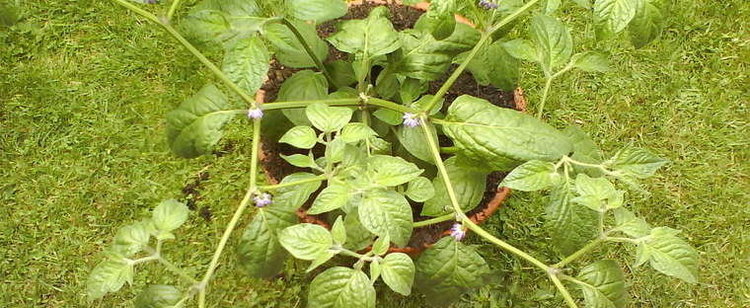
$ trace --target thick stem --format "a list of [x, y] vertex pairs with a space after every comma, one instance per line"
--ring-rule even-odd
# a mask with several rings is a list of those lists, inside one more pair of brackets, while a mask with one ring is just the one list
[[371, 97], [367, 97], [366, 104], [385, 108], [399, 112], [404, 113], [411, 113], [416, 114], [420, 112], [419, 110], [415, 109], [402, 105], [392, 102], [377, 98]]
[[252, 156], [250, 170], [250, 182], [249, 187], [244, 197], [227, 226], [220, 241], [207, 270], [203, 278], [200, 283], [199, 300], [199, 307], [205, 307], [206, 290], [209, 282], [213, 275], [218, 265], [219, 260], [226, 245], [231, 235], [239, 221], [243, 213], [250, 203], [253, 195], [257, 190], [258, 161], [260, 145], [261, 119], [255, 119], [253, 125]]
[[576, 308], [578, 307], [575, 301], [567, 289], [562, 283], [555, 273], [551, 273], [553, 272], [548, 272], [549, 277], [560, 292], [564, 299], [567, 305], [572, 308]]
[[322, 62], [315, 54], [311, 47], [293, 23], [291, 23], [288, 19], [284, 18], [282, 22], [285, 26], [289, 28], [303, 47], [316, 66], [324, 75], [328, 82], [331, 87], [336, 87], [333, 79], [330, 73]]
[[455, 214], [448, 214], [440, 216], [430, 219], [416, 222], [412, 223], [414, 228], [424, 227], [430, 225], [439, 223], [455, 219]]
[[181, 0], [173, 0], [171, 4], [170, 8], [167, 14], [167, 20], [171, 21], [176, 11], [179, 7]]
[[431, 151], [432, 152], [434, 161], [442, 178], [454, 211], [455, 217], [458, 220], [468, 220], [462, 209], [461, 209], [446, 168], [440, 155], [438, 141], [433, 137], [433, 133], [426, 116], [422, 116], [418, 119], [421, 121], [421, 127], [423, 130], [426, 140]]
[[592, 241], [577, 251], [562, 260], [554, 265], [552, 267], [558, 268], [562, 268], [585, 254], [595, 248], [599, 246], [604, 240], [604, 239], [600, 237]]

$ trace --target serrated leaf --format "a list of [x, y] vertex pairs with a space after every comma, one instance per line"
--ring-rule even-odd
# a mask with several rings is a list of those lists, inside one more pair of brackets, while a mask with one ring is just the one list
[[185, 158], [194, 158], [211, 152], [212, 148], [222, 137], [222, 126], [231, 119], [232, 114], [224, 111], [229, 108], [227, 97], [217, 88], [213, 85], [205, 85], [197, 94], [186, 100], [176, 109], [167, 114], [167, 134], [169, 146], [175, 154]]
[[430, 12], [434, 12], [434, 10], [429, 10], [427, 14], [422, 14], [414, 25], [414, 29], [429, 33], [437, 40], [441, 40], [447, 38], [454, 32], [456, 25], [455, 17], [451, 14], [445, 14], [441, 16], [438, 14], [430, 14]]
[[658, 0], [637, 0], [636, 13], [628, 27], [632, 44], [637, 48], [642, 48], [659, 36], [664, 26], [664, 17], [661, 11], [660, 6], [661, 2]]
[[628, 301], [624, 274], [615, 261], [611, 260], [602, 260], [584, 267], [578, 275], [578, 279], [586, 284], [579, 284], [583, 292], [586, 304], [586, 307], [607, 308], [619, 308], [626, 307]]
[[664, 274], [675, 277], [690, 283], [697, 283], [698, 261], [698, 255], [697, 251], [682, 239], [677, 236], [678, 231], [667, 227], [660, 227], [652, 229], [648, 240], [643, 242], [638, 246], [643, 246], [647, 251], [646, 255], [652, 267], [658, 271]]
[[517, 165], [528, 160], [557, 161], [564, 155], [569, 154], [572, 150], [572, 144], [566, 136], [547, 124], [529, 115], [514, 110], [498, 107], [485, 100], [466, 95], [457, 98], [449, 107], [447, 117], [441, 122], [444, 131], [462, 151], [467, 157], [481, 161], [485, 161], [498, 170], [514, 163]]
[[[326, 99], [328, 95], [328, 83], [325, 77], [322, 73], [316, 72], [309, 70], [304, 70], [296, 73], [284, 81], [279, 91], [278, 97], [277, 101], [300, 101]], [[296, 125], [311, 125], [304, 109], [284, 109], [282, 111], [289, 120]]]
[[381, 108], [381, 109], [376, 110], [373, 114], [375, 117], [384, 122], [391, 125], [398, 125], [402, 123], [402, 114], [398, 112], [388, 109]]
[[143, 222], [136, 223], [124, 226], [119, 229], [114, 239], [113, 246], [113, 250], [125, 257], [130, 257], [139, 252], [148, 244], [150, 236], [150, 232]]
[[430, 248], [424, 251], [416, 262], [416, 275], [415, 280], [417, 289], [427, 295], [427, 299], [430, 303], [445, 305], [450, 303], [459, 298], [461, 294], [472, 288], [478, 288], [484, 284], [484, 276], [490, 273], [489, 267], [483, 258], [472, 248], [456, 241], [451, 237], [444, 237]]
[[538, 15], [533, 18], [531, 26], [531, 38], [537, 49], [537, 58], [544, 71], [549, 74], [556, 68], [567, 63], [571, 56], [573, 47], [572, 38], [567, 27], [555, 18], [543, 15]]
[[[483, 172], [461, 167], [457, 164], [458, 160], [456, 157], [451, 157], [444, 162], [447, 172], [460, 206], [464, 211], [468, 211], [476, 207], [482, 199], [485, 189], [487, 172]], [[425, 216], [439, 216], [454, 212], [441, 174], [433, 180], [433, 185], [435, 189], [435, 193], [434, 197], [426, 201], [423, 207], [421, 214]]]
[[336, 181], [332, 181], [327, 187], [323, 189], [317, 197], [308, 211], [309, 214], [316, 215], [327, 212], [329, 212], [342, 207], [347, 203], [351, 196], [351, 188], [345, 183]]
[[297, 259], [308, 260], [314, 260], [324, 253], [328, 252], [334, 243], [330, 232], [321, 226], [307, 223], [287, 227], [279, 233], [280, 244]]
[[278, 141], [282, 143], [286, 143], [298, 148], [306, 149], [310, 149], [316, 145], [318, 141], [318, 138], [315, 132], [311, 127], [307, 126], [295, 126], [285, 133]]
[[380, 276], [381, 272], [382, 274], [382, 269], [380, 264], [379, 261], [375, 260], [370, 263], [370, 281], [374, 283]]
[[371, 138], [369, 137], [377, 136], [377, 133], [371, 128], [365, 124], [359, 122], [355, 122], [346, 124], [343, 128], [340, 136], [344, 142], [349, 143], [355, 143], [364, 140]]
[[87, 294], [90, 300], [98, 299], [109, 293], [118, 291], [127, 282], [132, 282], [133, 276], [133, 266], [124, 259], [117, 260], [108, 258], [97, 265], [90, 273], [87, 282]]
[[542, 10], [545, 15], [552, 15], [557, 11], [561, 4], [561, 0], [545, 0], [543, 6], [543, 10]]
[[646, 236], [650, 234], [651, 226], [647, 222], [640, 218], [636, 216], [631, 212], [624, 208], [618, 208], [613, 211], [615, 219], [616, 225], [612, 230], [622, 232], [634, 238], [640, 238]]
[[572, 191], [571, 183], [565, 181], [550, 191], [549, 202], [545, 210], [545, 217], [547, 221], [547, 226], [554, 245], [559, 248], [562, 253], [567, 255], [574, 252], [578, 249], [597, 236], [598, 213], [590, 210], [584, 206], [571, 202], [572, 196]]
[[571, 62], [573, 63], [573, 67], [580, 69], [587, 72], [606, 72], [610, 70], [609, 64], [609, 60], [605, 54], [598, 52], [589, 51], [572, 55]]
[[297, 217], [294, 212], [294, 208], [285, 207], [277, 202], [265, 208], [260, 208], [251, 222], [245, 229], [240, 239], [236, 249], [238, 259], [238, 263], [251, 277], [269, 279], [276, 275], [282, 270], [284, 262], [287, 258], [288, 254], [281, 245], [279, 241], [279, 232], [285, 228], [291, 226], [297, 222]]
[[420, 176], [408, 182], [408, 186], [405, 195], [414, 201], [419, 202], [424, 202], [434, 197], [435, 193], [435, 189], [432, 183], [429, 179]]
[[367, 247], [372, 243], [372, 238], [375, 236], [360, 223], [358, 216], [358, 214], [355, 210], [354, 212], [348, 213], [345, 218], [344, 223], [348, 232], [347, 241], [344, 246], [346, 248], [351, 250], [358, 251]]
[[174, 286], [168, 285], [150, 285], [138, 294], [140, 295], [135, 298], [134, 303], [135, 308], [171, 308], [182, 299], [182, 292]]
[[256, 1], [234, 0], [205, 0], [193, 7], [182, 22], [181, 27], [188, 37], [204, 42], [215, 42], [223, 44], [227, 48], [231, 47], [238, 41], [255, 35], [266, 22], [268, 18], [263, 16], [259, 6]]
[[401, 247], [407, 244], [412, 232], [413, 219], [410, 205], [404, 196], [394, 191], [386, 190], [373, 190], [364, 195], [358, 210], [359, 219], [363, 226], [373, 233], [377, 235], [383, 236], [387, 234], [392, 242]]
[[390, 53], [401, 47], [401, 42], [397, 33], [394, 29], [391, 23], [386, 16], [388, 10], [384, 7], [375, 7], [366, 19], [358, 20], [350, 20], [342, 22], [338, 31], [327, 39], [336, 49], [349, 53], [356, 54], [365, 54], [369, 57], [373, 57]]
[[[268, 41], [275, 48], [275, 58], [283, 65], [294, 68], [309, 68], [317, 66], [314, 61], [294, 34], [286, 25], [279, 23], [266, 23], [263, 34]], [[323, 60], [328, 57], [328, 46], [322, 39], [318, 37], [315, 26], [301, 21], [289, 20], [291, 22], [308, 44], [317, 58]]]
[[[562, 131], [571, 141], [573, 145], [573, 154], [571, 158], [576, 161], [591, 164], [601, 164], [603, 159], [603, 155], [601, 150], [588, 134], [587, 134], [577, 126], [569, 126]], [[577, 173], [583, 172], [593, 177], [599, 177], [604, 174], [600, 168], [573, 165], [574, 169]]]
[[388, 252], [388, 250], [390, 247], [390, 237], [387, 233], [382, 236], [378, 237], [375, 241], [372, 246], [372, 252], [376, 255], [381, 256]]
[[300, 20], [312, 21], [319, 23], [338, 18], [346, 14], [347, 10], [346, 2], [342, 0], [287, 0], [286, 3], [289, 10], [288, 14]]
[[642, 0], [596, 0], [593, 5], [594, 17], [594, 22], [596, 26], [596, 30], [597, 38], [601, 39], [605, 39], [624, 30], [635, 16], [638, 2]]
[[[428, 143], [427, 143], [424, 130], [418, 127], [411, 128], [411, 127], [400, 126], [395, 129], [397, 138], [398, 138], [400, 144], [413, 156], [423, 161], [434, 164], [434, 159]], [[438, 137], [434, 128], [429, 130], [435, 139]], [[422, 125], [428, 125], [432, 126], [432, 123], [422, 123]]]
[[559, 181], [561, 177], [555, 170], [555, 163], [533, 160], [525, 163], [516, 168], [507, 175], [501, 183], [500, 185], [513, 189], [523, 191], [534, 191], [546, 189], [554, 185]]
[[352, 65], [352, 63], [344, 60], [337, 60], [324, 64], [332, 76], [333, 82], [338, 91], [330, 94], [333, 100], [333, 95], [343, 95], [337, 98], [356, 98], [358, 93], [354, 90], [354, 95], [348, 95], [352, 93], [346, 92], [354, 89], [347, 87], [357, 82], [357, 80]]
[[222, 65], [222, 70], [226, 76], [249, 95], [253, 95], [263, 84], [270, 67], [270, 54], [263, 42], [258, 36], [253, 36], [239, 41], [230, 48], [225, 54]]
[[382, 186], [397, 186], [406, 183], [419, 176], [424, 171], [414, 164], [407, 161], [399, 157], [384, 155], [373, 155], [367, 159], [367, 174], [373, 183], [374, 184]]
[[[292, 208], [296, 209], [303, 205], [304, 202], [320, 187], [321, 183], [320, 181], [315, 181], [278, 189], [274, 196], [274, 204], [282, 205], [284, 207]], [[317, 177], [316, 175], [309, 173], [299, 172], [286, 176], [279, 184], [284, 184], [307, 180]]]
[[308, 296], [308, 307], [333, 308], [348, 308], [352, 307], [375, 308], [376, 296], [375, 290], [366, 274], [358, 270], [344, 267], [333, 267], [316, 276], [310, 284], [310, 290]]
[[326, 132], [333, 132], [342, 129], [351, 119], [353, 113], [352, 109], [344, 107], [331, 107], [321, 103], [316, 103], [308, 106], [305, 110], [307, 117], [314, 126], [320, 130]]
[[329, 250], [329, 251], [324, 252], [319, 255], [314, 259], [312, 261], [310, 265], [306, 270], [306, 274], [312, 271], [321, 265], [322, 265], [332, 258], [332, 257], [336, 255], [336, 252], [334, 251]]
[[392, 290], [405, 296], [410, 296], [415, 274], [415, 266], [411, 258], [407, 255], [403, 253], [392, 253], [387, 255], [386, 255], [382, 262], [382, 276], [383, 280]]
[[[483, 85], [492, 85], [503, 90], [510, 91], [516, 88], [519, 75], [519, 61], [507, 51], [507, 49], [502, 41], [496, 41], [483, 47], [472, 60], [467, 67], [478, 84]], [[457, 57], [457, 61], [462, 61], [461, 57]]]
[[338, 216], [333, 225], [331, 229], [331, 232], [333, 240], [335, 244], [343, 245], [346, 241], [347, 234], [345, 226], [343, 221], [342, 216]]
[[280, 157], [292, 165], [297, 167], [304, 168], [309, 168], [318, 167], [313, 157], [309, 155], [298, 154], [286, 155], [280, 154]]
[[155, 227], [162, 231], [173, 231], [183, 224], [188, 219], [189, 210], [186, 205], [176, 200], [167, 200], [162, 202], [153, 210], [152, 219]]
[[604, 177], [592, 178], [585, 174], [578, 174], [575, 180], [575, 187], [576, 191], [579, 196], [570, 200], [573, 202], [581, 204], [595, 211], [603, 211], [609, 209], [619, 208], [624, 202], [624, 192], [617, 190], [611, 182]]
[[609, 160], [608, 165], [615, 172], [622, 176], [630, 177], [640, 179], [644, 179], [653, 175], [660, 168], [669, 162], [643, 149], [632, 147], [628, 147], [619, 151]]
[[517, 59], [533, 62], [539, 62], [537, 47], [530, 41], [523, 39], [515, 39], [501, 44], [510, 55]]

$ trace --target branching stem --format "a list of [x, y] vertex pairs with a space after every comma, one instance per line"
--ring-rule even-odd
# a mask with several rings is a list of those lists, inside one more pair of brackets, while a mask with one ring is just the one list
[[318, 176], [293, 182], [283, 183], [272, 185], [259, 186], [259, 189], [265, 191], [269, 190], [273, 190], [283, 188], [300, 185], [303, 184], [315, 182], [319, 182], [327, 179], [327, 175], [320, 175]]
[[314, 52], [309, 44], [304, 37], [299, 31], [295, 25], [287, 19], [285, 18], [280, 21], [288, 28], [289, 28], [303, 47], [308, 55], [312, 60], [316, 66], [324, 75], [328, 82], [330, 86], [336, 88], [334, 81], [330, 73], [321, 60], [317, 56]]

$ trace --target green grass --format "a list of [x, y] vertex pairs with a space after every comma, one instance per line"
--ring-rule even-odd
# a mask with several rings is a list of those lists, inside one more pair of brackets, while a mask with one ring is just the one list
[[[83, 294], [86, 277], [119, 226], [143, 217], [162, 199], [180, 197], [180, 189], [206, 167], [212, 177], [203, 183], [200, 205], [212, 208], [214, 218], [208, 222], [195, 213], [178, 234], [179, 240], [166, 244], [167, 256], [197, 276], [202, 273], [247, 181], [248, 143], [226, 156], [183, 160], [170, 155], [164, 141], [164, 114], [211, 79], [207, 71], [163, 32], [106, 1], [22, 1], [22, 22], [10, 30], [0, 30], [0, 216], [0, 302], [9, 307], [89, 307]], [[663, 38], [643, 50], [632, 50], [624, 44], [613, 49], [614, 71], [607, 74], [571, 73], [556, 81], [547, 107], [554, 124], [578, 123], [609, 151], [630, 143], [645, 147], [672, 161], [669, 166], [646, 184], [653, 195], [647, 199], [631, 199], [631, 207], [654, 225], [676, 227], [701, 253], [700, 284], [689, 285], [647, 269], [626, 267], [634, 307], [747, 307], [750, 303], [750, 112], [748, 104], [750, 77], [750, 7], [742, 0], [720, 2], [686, 1], [671, 5]], [[472, 239], [497, 272], [485, 288], [462, 299], [460, 307], [516, 307], [561, 306], [560, 299], [549, 299], [554, 290], [544, 277], [525, 263], [476, 239]], [[290, 273], [282, 280], [266, 282], [247, 279], [234, 269], [233, 258], [226, 258], [208, 296], [216, 307], [236, 306], [303, 307], [306, 277], [301, 263], [289, 262]], [[532, 251], [541, 258], [555, 259], [542, 226], [541, 208], [530, 205], [540, 196], [517, 193], [498, 217], [488, 222], [488, 228], [518, 247]], [[134, 288], [127, 288], [92, 306], [125, 306], [145, 283], [176, 283], [157, 266], [138, 267]], [[539, 99], [541, 81], [530, 64], [522, 80], [532, 106]], [[380, 303], [384, 306], [420, 307], [423, 301], [381, 292]], [[629, 263], [633, 256], [625, 247], [613, 246], [599, 253]], [[239, 122], [230, 140], [247, 140], [246, 126]], [[595, 46], [589, 40], [578, 37], [583, 46]], [[569, 23], [585, 31], [578, 18]]]

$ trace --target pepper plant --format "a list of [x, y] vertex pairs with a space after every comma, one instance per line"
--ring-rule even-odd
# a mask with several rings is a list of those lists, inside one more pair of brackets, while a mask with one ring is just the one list
[[[103, 261], [92, 270], [88, 282], [88, 295], [95, 300], [132, 282], [135, 265], [157, 261], [184, 280], [184, 286], [149, 285], [135, 300], [136, 307], [178, 307], [193, 303], [205, 308], [207, 290], [233, 234], [252, 208], [252, 217], [234, 246], [241, 270], [251, 277], [273, 279], [290, 257], [310, 262], [307, 272], [314, 273], [306, 299], [310, 307], [375, 307], [378, 280], [397, 293], [408, 297], [415, 288], [432, 303], [445, 304], [483, 283], [491, 268], [476, 250], [462, 241], [469, 232], [528, 262], [550, 279], [567, 306], [624, 307], [628, 299], [624, 275], [619, 264], [609, 259], [581, 265], [581, 260], [605, 243], [623, 243], [635, 246], [635, 265], [649, 264], [657, 271], [692, 283], [696, 282], [697, 252], [678, 236], [679, 231], [666, 227], [653, 227], [624, 207], [626, 198], [641, 191], [638, 181], [651, 176], [667, 162], [643, 149], [626, 147], [606, 156], [591, 138], [574, 126], [559, 130], [540, 119], [551, 81], [569, 70], [607, 71], [607, 55], [593, 51], [575, 52], [568, 27], [554, 15], [559, 15], [560, 0], [499, 1], [435, 0], [411, 29], [394, 30], [385, 7], [374, 8], [366, 18], [340, 21], [336, 32], [327, 37], [318, 37], [316, 26], [344, 16], [348, 5], [340, 0], [203, 0], [190, 9], [177, 28], [172, 25], [181, 0], [173, 0], [159, 16], [127, 0], [112, 0], [165, 29], [214, 74], [220, 85], [208, 84], [167, 115], [167, 140], [174, 153], [187, 159], [210, 153], [221, 137], [224, 124], [237, 118], [248, 120], [253, 134], [248, 189], [228, 224], [203, 275], [195, 278], [161, 255], [163, 244], [175, 239], [175, 230], [188, 219], [189, 211], [180, 201], [168, 200], [156, 206], [151, 217], [120, 228]], [[508, 172], [499, 186], [526, 192], [547, 192], [546, 217], [553, 242], [563, 256], [554, 265], [541, 261], [558, 256], [536, 257], [509, 244], [501, 235], [491, 235], [466, 215], [481, 202], [488, 174], [494, 170]], [[627, 30], [637, 48], [655, 38], [660, 28], [659, 2], [652, 0], [575, 0], [576, 4], [592, 11], [597, 36], [602, 39]], [[468, 70], [479, 84], [509, 90], [517, 85], [519, 60], [537, 62], [547, 79], [536, 117], [465, 94], [446, 102], [445, 95], [461, 74]], [[279, 183], [264, 180], [259, 164], [262, 141], [284, 143], [298, 150], [282, 158], [303, 171], [286, 175]], [[451, 221], [452, 226], [441, 239], [419, 255], [408, 255], [395, 249], [408, 246], [414, 229]], [[281, 85], [275, 102], [262, 102], [252, 98], [264, 83], [271, 59], [298, 70]], [[223, 62], [217, 66], [199, 50], [213, 47], [223, 50]], [[513, 37], [511, 29], [525, 25], [519, 18], [531, 14], [528, 37]], [[297, 212], [320, 216], [320, 223], [300, 223]], [[326, 61], [331, 47], [348, 55], [340, 60]], [[436, 93], [428, 93], [428, 84], [443, 80]], [[584, 298], [576, 300], [568, 288], [580, 288]], [[464, 16], [473, 26], [456, 22], [455, 13]], [[448, 139], [453, 145], [440, 147]]]

